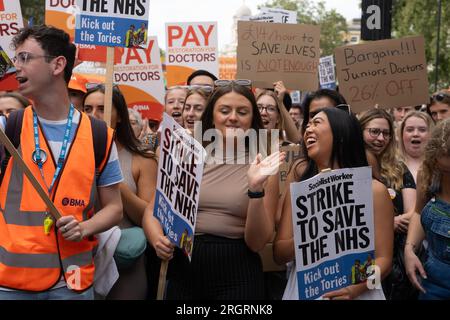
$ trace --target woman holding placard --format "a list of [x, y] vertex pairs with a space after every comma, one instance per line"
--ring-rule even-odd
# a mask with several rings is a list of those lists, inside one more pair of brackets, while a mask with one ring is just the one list
[[[135, 137], [130, 123], [127, 104], [124, 97], [117, 86], [114, 86], [112, 99], [111, 126], [115, 131], [115, 141], [117, 146], [120, 165], [124, 179], [120, 185], [120, 189], [124, 212], [122, 220], [119, 225], [122, 235], [115, 253], [114, 257], [119, 270], [119, 278], [110, 292], [107, 299], [115, 299], [139, 300], [147, 298], [147, 282], [144, 251], [146, 247], [146, 238], [140, 226], [145, 209], [156, 191], [157, 163], [153, 154], [142, 151], [139, 140]], [[104, 96], [105, 88], [101, 84], [88, 90], [83, 101], [84, 111], [88, 114], [103, 120]]]
[[[288, 181], [293, 182], [306, 180], [326, 169], [354, 168], [368, 166], [361, 129], [358, 122], [354, 116], [337, 108], [326, 108], [317, 110], [304, 130], [304, 145], [306, 158], [297, 161], [289, 174]], [[391, 268], [393, 235], [393, 208], [386, 189], [383, 184], [374, 179], [372, 183], [373, 194], [375, 238], [375, 263], [379, 268], [382, 279], [388, 274]], [[295, 252], [292, 220], [291, 195], [287, 191], [282, 206], [282, 216], [274, 244], [274, 257], [279, 264], [289, 263], [295, 260]], [[338, 290], [329, 292], [322, 297], [326, 299], [384, 299], [381, 290], [369, 290], [367, 284], [363, 282], [358, 284], [350, 285]], [[283, 299], [288, 300], [299, 299], [295, 261], [290, 273], [288, 282]]]
[[[201, 299], [216, 300], [237, 300], [260, 299], [264, 297], [264, 288], [262, 264], [258, 252], [270, 241], [273, 234], [278, 195], [274, 188], [278, 181], [277, 168], [284, 159], [284, 155], [277, 152], [263, 159], [259, 153], [252, 165], [248, 161], [255, 157], [249, 152], [250, 146], [248, 142], [240, 145], [244, 148], [236, 153], [234, 147], [240, 146], [238, 138], [245, 138], [250, 131], [257, 132], [263, 127], [254, 96], [251, 90], [231, 80], [218, 86], [209, 99], [202, 117], [204, 144], [208, 153], [200, 188], [199, 200], [191, 262], [178, 249], [174, 250], [168, 239], [163, 233], [160, 225], [153, 216], [153, 208], [147, 207], [144, 219], [146, 233], [160, 258], [167, 260], [174, 258], [170, 264], [168, 273], [167, 300], [184, 300]], [[226, 140], [230, 140], [232, 148], [228, 151]], [[215, 136], [213, 141], [207, 139], [208, 134]]]
[[413, 214], [416, 196], [415, 183], [414, 178], [405, 164], [399, 160], [394, 133], [394, 125], [392, 116], [383, 109], [371, 109], [363, 114], [360, 119], [364, 139], [367, 149], [375, 155], [378, 161], [378, 170], [381, 176], [381, 180], [387, 187], [393, 203], [395, 212], [394, 225], [395, 236], [394, 245], [393, 270], [383, 283], [383, 289], [388, 300], [392, 300], [417, 299], [417, 292], [407, 278], [404, 267], [404, 260], [403, 253], [409, 221]]
[[[405, 265], [407, 274], [413, 285], [421, 291], [418, 299], [425, 300], [450, 300], [450, 294], [450, 187], [450, 118], [440, 122], [433, 131], [425, 150], [425, 158], [422, 166], [418, 174], [418, 181], [417, 186], [419, 191], [417, 197], [416, 210], [411, 220], [405, 248]], [[427, 250], [428, 254], [426, 260], [423, 265], [416, 254], [420, 244], [426, 238], [429, 245]], [[422, 278], [420, 283], [418, 275]]]

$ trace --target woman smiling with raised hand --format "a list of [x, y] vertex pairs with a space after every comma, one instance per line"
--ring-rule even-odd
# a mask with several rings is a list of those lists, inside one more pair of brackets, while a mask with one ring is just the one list
[[403, 253], [409, 221], [414, 212], [416, 196], [416, 187], [413, 176], [404, 163], [399, 159], [394, 136], [394, 129], [393, 118], [389, 113], [382, 109], [371, 109], [363, 114], [360, 118], [361, 125], [366, 148], [374, 154], [378, 160], [379, 170], [381, 176], [381, 180], [387, 187], [393, 203], [395, 212], [394, 225], [395, 236], [394, 239], [394, 247], [393, 268], [392, 272], [385, 280], [382, 285], [387, 299], [392, 300], [415, 299], [417, 296], [417, 290], [415, 290], [407, 278], [404, 267], [403, 257]]
[[[326, 108], [321, 110], [309, 121], [304, 133], [304, 145], [306, 158], [297, 161], [289, 174], [288, 181], [294, 182], [307, 180], [325, 169], [331, 169], [352, 168], [368, 166], [364, 148], [361, 129], [357, 120], [354, 116], [336, 108]], [[393, 234], [393, 208], [385, 186], [374, 179], [372, 183], [373, 194], [375, 238], [375, 261], [381, 272], [381, 277], [384, 278], [389, 272], [391, 267]], [[295, 260], [294, 239], [292, 222], [291, 195], [287, 192], [282, 207], [282, 215], [279, 228], [274, 243], [274, 257], [279, 264], [284, 264]], [[335, 299], [384, 299], [381, 290], [369, 290], [365, 282], [354, 285], [350, 285], [342, 289], [325, 294], [322, 298]], [[283, 299], [288, 300], [298, 299], [298, 284], [295, 266], [292, 266]]]
[[434, 126], [432, 118], [427, 113], [416, 111], [412, 111], [406, 115], [400, 126], [400, 150], [405, 160], [405, 163], [413, 176], [415, 181], [417, 181], [417, 173], [423, 161], [424, 157], [425, 148], [430, 136], [430, 134]]
[[[237, 162], [241, 160], [234, 149], [224, 153], [220, 148], [207, 155], [210, 159], [205, 166], [200, 191], [195, 233], [191, 263], [178, 249], [174, 250], [167, 238], [163, 233], [160, 224], [153, 216], [153, 207], [148, 206], [143, 221], [146, 233], [158, 256], [164, 260], [175, 259], [170, 263], [167, 293], [167, 299], [184, 300], [197, 299], [224, 300], [262, 299], [264, 295], [263, 273], [261, 259], [257, 252], [262, 249], [271, 238], [273, 234], [278, 195], [273, 189], [278, 180], [276, 173], [279, 165], [284, 159], [284, 154], [275, 153], [264, 159], [259, 154], [252, 164]], [[228, 145], [220, 139], [231, 139], [231, 147], [239, 131], [245, 134], [252, 130], [263, 129], [255, 99], [250, 89], [232, 82], [217, 88], [210, 98], [202, 117], [203, 138], [209, 133], [215, 134], [216, 140], [208, 144], [218, 143], [219, 148]], [[239, 155], [248, 154], [248, 142], [242, 153], [238, 151]]]

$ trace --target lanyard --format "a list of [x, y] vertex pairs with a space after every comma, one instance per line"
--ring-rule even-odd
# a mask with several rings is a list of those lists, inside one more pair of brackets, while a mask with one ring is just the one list
[[71, 103], [69, 110], [69, 112], [63, 141], [55, 172], [51, 183], [49, 187], [46, 185], [43, 169], [43, 162], [41, 158], [41, 152], [39, 140], [38, 118], [36, 113], [33, 108], [33, 126], [34, 132], [35, 152], [36, 164], [38, 165], [41, 175], [50, 195], [55, 182], [61, 170], [64, 163], [67, 150], [68, 141], [69, 141], [73, 118], [74, 112], [74, 107]]

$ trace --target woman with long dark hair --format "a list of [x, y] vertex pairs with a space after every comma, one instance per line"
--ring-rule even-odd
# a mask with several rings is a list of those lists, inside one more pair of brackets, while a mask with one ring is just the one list
[[[124, 179], [124, 182], [120, 184], [120, 188], [124, 211], [123, 218], [119, 226], [122, 231], [122, 239], [125, 234], [132, 235], [132, 240], [143, 244], [142, 252], [145, 248], [146, 240], [141, 228], [142, 218], [146, 207], [154, 195], [156, 189], [157, 167], [157, 161], [153, 154], [142, 151], [139, 140], [135, 137], [130, 123], [127, 104], [119, 88], [115, 86], [113, 90], [111, 120], [111, 126], [115, 131], [115, 141], [117, 146], [119, 159]], [[147, 295], [147, 281], [145, 267], [145, 258], [142, 253], [137, 257], [122, 258], [118, 259], [119, 251], [115, 256], [119, 271], [119, 279], [112, 289], [107, 298], [112, 299], [145, 299]], [[85, 113], [103, 120], [104, 98], [105, 89], [103, 85], [99, 85], [87, 91], [83, 103]]]
[[[263, 273], [261, 259], [258, 253], [272, 238], [278, 195], [273, 189], [278, 180], [277, 174], [269, 175], [267, 169], [277, 168], [284, 159], [284, 154], [275, 153], [262, 160], [260, 153], [252, 164], [247, 161], [241, 162], [240, 154], [252, 162], [250, 149], [251, 139], [240, 144], [238, 138], [243, 138], [252, 131], [257, 133], [263, 127], [255, 99], [250, 89], [230, 81], [228, 84], [219, 86], [209, 99], [205, 110], [202, 116], [203, 144], [209, 151], [204, 169], [200, 191], [193, 250], [191, 263], [179, 250], [175, 250], [175, 258], [168, 268], [172, 271], [168, 281], [167, 299], [186, 300], [196, 299], [223, 300], [262, 299], [264, 295]], [[157, 254], [161, 259], [168, 260], [174, 258], [174, 248], [163, 233], [158, 221], [153, 216], [153, 209], [150, 205], [146, 211], [144, 219], [144, 229]], [[230, 139], [230, 146], [237, 147], [242, 146], [243, 150], [227, 149], [226, 139]], [[215, 136], [214, 141], [208, 140], [207, 136]]]
[[[293, 182], [306, 180], [316, 175], [325, 169], [354, 168], [368, 166], [361, 129], [356, 118], [345, 111], [334, 108], [324, 108], [311, 115], [311, 119], [305, 129], [303, 138], [306, 158], [297, 161], [289, 174], [288, 181]], [[374, 179], [372, 183], [374, 211], [375, 241], [375, 262], [380, 269], [382, 278], [388, 274], [391, 268], [393, 233], [393, 209], [385, 186], [381, 183]], [[282, 208], [282, 215], [279, 228], [274, 243], [274, 258], [280, 264], [290, 263], [295, 260], [294, 242], [292, 221], [291, 196], [288, 191], [285, 196]], [[336, 299], [360, 299], [369, 298], [367, 292], [368, 288], [365, 282], [360, 284], [350, 285], [342, 289], [325, 294], [323, 298]], [[297, 275], [294, 262], [283, 298], [289, 300], [298, 298]], [[378, 290], [371, 298], [383, 299], [382, 291]]]

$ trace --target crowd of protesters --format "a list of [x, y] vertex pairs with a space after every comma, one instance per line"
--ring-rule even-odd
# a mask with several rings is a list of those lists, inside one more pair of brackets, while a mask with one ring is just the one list
[[[203, 172], [191, 261], [171, 243], [153, 213], [156, 188], [160, 134], [157, 123], [142, 118], [139, 112], [129, 109], [118, 85], [112, 88], [111, 130], [103, 124], [105, 91], [103, 83], [81, 87], [72, 72], [76, 51], [67, 34], [53, 27], [33, 26], [22, 30], [14, 37], [16, 77], [19, 83], [19, 91], [0, 94], [0, 115], [23, 122], [14, 128], [20, 132], [20, 153], [63, 216], [54, 222], [32, 186], [23, 178], [13, 159], [2, 149], [2, 176], [0, 202], [3, 217], [0, 221], [0, 299], [155, 299], [161, 261], [169, 261], [165, 299], [192, 300], [298, 299], [298, 285], [296, 269], [291, 200], [288, 184], [309, 179], [325, 169], [372, 167], [372, 186], [375, 246], [375, 262], [381, 271], [382, 289], [370, 290], [364, 281], [323, 295], [323, 299], [384, 299], [393, 300], [450, 299], [450, 90], [442, 90], [432, 95], [428, 105], [413, 107], [368, 106], [367, 111], [354, 115], [345, 98], [337, 90], [323, 89], [307, 93], [301, 105], [293, 105], [284, 83], [275, 78], [271, 88], [254, 88], [250, 80], [223, 80], [204, 70], [195, 71], [182, 85], [167, 88], [164, 100], [166, 112], [191, 135], [213, 129], [225, 140], [236, 131], [266, 130], [276, 142], [261, 149], [256, 157], [243, 163], [235, 160], [241, 155], [225, 153], [210, 154]], [[287, 145], [299, 145], [304, 156], [292, 162], [282, 193], [278, 175], [264, 174], [268, 167], [275, 170], [285, 160], [285, 154], [277, 149]], [[70, 265], [80, 266], [82, 283], [71, 284]], [[267, 261], [277, 262], [281, 271], [269, 277]], [[64, 199], [74, 199], [84, 206], [67, 206]], [[250, 147], [247, 140], [243, 156], [248, 156]], [[44, 234], [44, 223], [49, 223], [51, 231]]]

